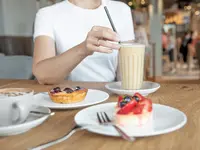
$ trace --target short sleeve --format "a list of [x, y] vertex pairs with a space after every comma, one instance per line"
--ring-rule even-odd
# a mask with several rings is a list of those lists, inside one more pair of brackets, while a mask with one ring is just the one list
[[121, 41], [128, 41], [133, 40], [135, 39], [134, 28], [132, 14], [131, 10], [125, 3], [124, 6], [125, 4], [123, 11], [123, 18], [124, 16], [123, 21], [123, 26], [124, 24], [123, 29], [121, 32], [121, 36], [120, 34]]
[[47, 36], [53, 39], [54, 40], [55, 40], [54, 33], [53, 24], [52, 17], [52, 13], [51, 13], [43, 8], [44, 9], [41, 9], [37, 12], [34, 25], [34, 36], [33, 34], [34, 41], [36, 37], [41, 36]]

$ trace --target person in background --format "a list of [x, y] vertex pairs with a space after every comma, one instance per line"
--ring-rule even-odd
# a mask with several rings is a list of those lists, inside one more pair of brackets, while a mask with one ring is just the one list
[[119, 41], [125, 41], [134, 40], [134, 29], [131, 11], [129, 6], [124, 3], [110, 0], [104, 0], [107, 6], [117, 31], [117, 34], [113, 31], [110, 23], [102, 4], [102, 0], [66, 0], [51, 6], [40, 9], [36, 15], [34, 33], [34, 45], [33, 68], [33, 73], [40, 84], [59, 84], [65, 79], [75, 81], [80, 81], [111, 82], [120, 79], [118, 68], [118, 49], [120, 48]]
[[182, 38], [181, 37], [177, 37], [176, 42], [176, 46], [178, 57], [177, 55], [178, 59], [179, 60], [180, 60], [180, 56], [181, 58], [180, 53], [180, 49], [182, 42]]
[[195, 46], [196, 51], [196, 55], [198, 62], [199, 67], [198, 65], [199, 69], [200, 67], [200, 31], [197, 36]]
[[168, 39], [167, 46], [167, 52], [169, 56], [170, 62], [171, 73], [175, 73], [176, 69], [175, 69], [174, 54], [175, 49], [176, 45], [176, 41], [174, 36], [173, 35], [173, 30], [171, 29], [169, 29], [167, 35]]
[[165, 52], [167, 48], [168, 42], [168, 38], [166, 33], [164, 29], [162, 29], [162, 44], [163, 52]]
[[135, 41], [141, 44], [144, 44], [147, 48], [149, 45], [146, 29], [145, 31], [145, 28], [143, 26], [142, 21], [139, 19], [135, 19], [134, 27], [136, 28], [134, 28], [135, 32]]
[[189, 32], [189, 31], [184, 34], [184, 35], [180, 49], [180, 53], [182, 54], [184, 63], [183, 68], [187, 68], [188, 67], [187, 62], [188, 64], [188, 52], [192, 42], [192, 32]]
[[195, 67], [194, 63], [194, 59], [196, 55], [196, 46], [197, 40], [198, 32], [194, 31], [195, 32], [191, 32], [192, 41], [188, 48], [189, 49], [188, 58], [188, 65], [189, 71]]
[[150, 50], [148, 39], [146, 30], [144, 26], [143, 27], [143, 22], [141, 18], [136, 17], [132, 20], [134, 20], [134, 24], [135, 38], [135, 42], [145, 45], [146, 48], [145, 53], [145, 60], [144, 73], [145, 71], [144, 76], [144, 80], [146, 80], [148, 76], [149, 72], [150, 64], [150, 53], [149, 48]]
[[169, 58], [168, 45], [169, 39], [168, 41], [168, 36], [163, 27], [162, 32], [162, 50], [163, 54], [162, 59], [164, 63], [163, 64], [164, 66], [162, 67], [167, 69], [168, 72], [170, 68], [170, 72], [171, 70], [171, 63]]

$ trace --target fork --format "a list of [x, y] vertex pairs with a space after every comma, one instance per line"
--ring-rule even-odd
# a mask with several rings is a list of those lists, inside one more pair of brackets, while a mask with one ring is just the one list
[[135, 138], [133, 137], [128, 136], [126, 133], [115, 124], [114, 124], [105, 112], [102, 112], [98, 113], [97, 111], [97, 117], [100, 124], [104, 125], [108, 125], [112, 126], [116, 129], [123, 139], [124, 139], [131, 142], [135, 141]]
[[[75, 132], [82, 130], [87, 129], [92, 126], [95, 126], [91, 124], [85, 124], [83, 125], [76, 125], [68, 132], [62, 137], [58, 139], [50, 141], [46, 143], [41, 144], [35, 147], [30, 148], [27, 150], [41, 150], [49, 147], [62, 142], [66, 140], [72, 136]], [[100, 117], [98, 114], [97, 117], [98, 119], [100, 124], [106, 125], [110, 125], [114, 126], [123, 138], [128, 140], [130, 141], [134, 141], [135, 139], [131, 137], [130, 137], [123, 132], [120, 128], [113, 124], [105, 112], [104, 111], [105, 115], [105, 119], [103, 115], [102, 118], [103, 119], [102, 121]], [[101, 122], [99, 121], [101, 120]]]
[[75, 132], [86, 129], [87, 128], [89, 127], [87, 126], [83, 126], [75, 125], [73, 128], [62, 137], [58, 139], [50, 141], [46, 143], [41, 144], [35, 147], [30, 148], [27, 150], [42, 150], [54, 145], [64, 141], [66, 140], [74, 134]]

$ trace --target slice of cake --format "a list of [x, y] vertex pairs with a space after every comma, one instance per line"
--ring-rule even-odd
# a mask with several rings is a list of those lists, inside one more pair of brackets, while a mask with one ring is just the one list
[[136, 131], [141, 132], [137, 129], [147, 129], [152, 128], [152, 110], [153, 112], [152, 105], [152, 101], [149, 99], [144, 97], [138, 93], [136, 93], [133, 97], [131, 96], [119, 96], [118, 103], [116, 107], [115, 116], [115, 123], [123, 127], [124, 127], [130, 131]]

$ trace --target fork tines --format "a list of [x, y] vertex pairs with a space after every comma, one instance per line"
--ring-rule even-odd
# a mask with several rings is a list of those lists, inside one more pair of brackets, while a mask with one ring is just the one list
[[105, 112], [100, 112], [98, 113], [97, 111], [97, 117], [100, 124], [105, 123], [111, 122], [110, 118], [108, 116]]

